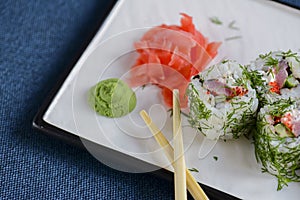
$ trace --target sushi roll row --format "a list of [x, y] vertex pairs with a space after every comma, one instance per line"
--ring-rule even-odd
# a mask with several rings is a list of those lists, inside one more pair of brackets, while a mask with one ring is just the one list
[[261, 55], [249, 65], [243, 66], [234, 61], [224, 61], [221, 63], [210, 67], [192, 78], [187, 91], [190, 112], [189, 117], [189, 124], [210, 139], [237, 139], [242, 135], [253, 134], [256, 158], [263, 165], [263, 172], [267, 172], [277, 177], [278, 181], [278, 190], [290, 182], [296, 182], [300, 181], [300, 175], [296, 174], [300, 166], [300, 57], [291, 51], [277, 51]]
[[264, 55], [260, 55], [250, 66], [249, 72], [252, 78], [252, 85], [255, 85], [253, 80], [260, 76], [260, 84], [256, 84], [256, 89], [260, 104], [260, 109], [257, 118], [256, 130], [254, 134], [255, 153], [257, 158], [261, 163], [263, 172], [267, 172], [277, 177], [278, 183], [277, 190], [281, 190], [283, 186], [287, 186], [289, 182], [300, 182], [300, 175], [298, 171], [300, 164], [300, 83], [300, 57], [291, 51], [284, 52], [278, 51], [276, 52], [270, 52]]

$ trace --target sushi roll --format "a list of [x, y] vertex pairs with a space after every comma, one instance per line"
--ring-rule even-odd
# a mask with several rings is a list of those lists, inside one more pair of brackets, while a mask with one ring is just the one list
[[258, 100], [256, 96], [256, 91], [251, 86], [249, 81], [243, 76], [243, 67], [234, 61], [223, 61], [221, 64], [214, 65], [195, 76], [192, 79], [187, 90], [189, 105], [189, 124], [210, 139], [235, 139], [240, 137], [241, 135], [248, 134], [255, 124], [256, 113], [258, 106]]
[[296, 174], [300, 163], [300, 106], [290, 99], [282, 99], [267, 105], [260, 109], [257, 119], [257, 130], [254, 134], [255, 153], [257, 158], [263, 166], [262, 171], [267, 172], [277, 177], [278, 181], [278, 185], [277, 190], [279, 190], [290, 182], [300, 182], [300, 174]]
[[260, 102], [261, 106], [271, 103], [280, 99], [286, 99], [290, 98], [296, 100], [300, 98], [300, 58], [298, 54], [290, 51], [284, 52], [282, 51], [270, 52], [264, 55], [260, 55], [255, 61], [250, 64], [249, 71], [249, 76], [252, 81], [252, 86], [256, 88], [258, 97]]

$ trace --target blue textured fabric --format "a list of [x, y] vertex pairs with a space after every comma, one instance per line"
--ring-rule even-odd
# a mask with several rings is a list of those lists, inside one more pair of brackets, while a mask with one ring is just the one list
[[[49, 1], [43, 0], [15, 0], [7, 1], [1, 0], [0, 5], [0, 147], [0, 199], [6, 200], [17, 199], [118, 199], [173, 199], [173, 184], [148, 174], [131, 174], [119, 172], [109, 168], [97, 161], [85, 151], [44, 135], [37, 131], [32, 129], [32, 119], [50, 90], [54, 86], [58, 76], [76, 53], [78, 48], [83, 44], [90, 32], [89, 28], [101, 17], [107, 4], [106, 0], [53, 0]], [[300, 5], [299, 0], [284, 0], [284, 2], [291, 2]]]
[[10, 1], [0, 1], [0, 107], [0, 199], [107, 199], [173, 199], [173, 183], [145, 174], [129, 174], [116, 171], [101, 164], [86, 152], [40, 133], [32, 128], [32, 119], [51, 88], [55, 85], [58, 76], [75, 55], [76, 51], [90, 33], [89, 27], [93, 26], [103, 14], [104, 8], [108, 5], [107, 1], [91, 0], [53, 0], [49, 1], [43, 0], [14, 0]]
[[280, 2], [291, 6], [296, 8], [300, 8], [300, 0], [277, 0]]

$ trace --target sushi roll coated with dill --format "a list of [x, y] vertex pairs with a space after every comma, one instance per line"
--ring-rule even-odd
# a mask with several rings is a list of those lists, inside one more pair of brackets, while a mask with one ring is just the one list
[[241, 135], [248, 134], [255, 124], [256, 113], [258, 105], [258, 100], [256, 96], [256, 91], [251, 87], [250, 83], [243, 75], [244, 68], [235, 61], [223, 61], [221, 64], [214, 65], [192, 78], [191, 82], [187, 90], [189, 105], [189, 124], [210, 139], [235, 139], [240, 137]]
[[299, 169], [300, 165], [300, 106], [290, 99], [282, 99], [269, 105], [267, 105], [260, 109], [257, 119], [257, 128], [254, 134], [255, 153], [257, 158], [261, 163], [263, 172], [267, 172], [277, 177], [278, 181], [278, 185], [277, 190], [279, 190], [290, 182], [300, 182], [300, 174], [297, 174], [297, 170]]
[[248, 77], [252, 80], [252, 86], [256, 88], [258, 97], [260, 102], [261, 106], [271, 103], [280, 99], [286, 99], [291, 98], [295, 100], [300, 99], [300, 56], [290, 50], [286, 52], [281, 51], [271, 52], [264, 55], [260, 55], [255, 61], [251, 63], [248, 69], [249, 71]]

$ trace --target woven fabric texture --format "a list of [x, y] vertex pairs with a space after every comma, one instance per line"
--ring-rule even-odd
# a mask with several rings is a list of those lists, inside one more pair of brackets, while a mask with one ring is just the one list
[[126, 200], [133, 199], [173, 199], [173, 183], [166, 181], [148, 174], [129, 174], [113, 170], [100, 163], [85, 151], [44, 135], [32, 128], [32, 119], [50, 90], [55, 84], [60, 73], [64, 71], [65, 67], [76, 54], [77, 50], [91, 33], [90, 28], [94, 26], [102, 16], [109, 3], [104, 0], [53, 0], [49, 1], [41, 0], [16, 0], [12, 1], [0, 1], [0, 107], [0, 200], [20, 199], [122, 199]]

